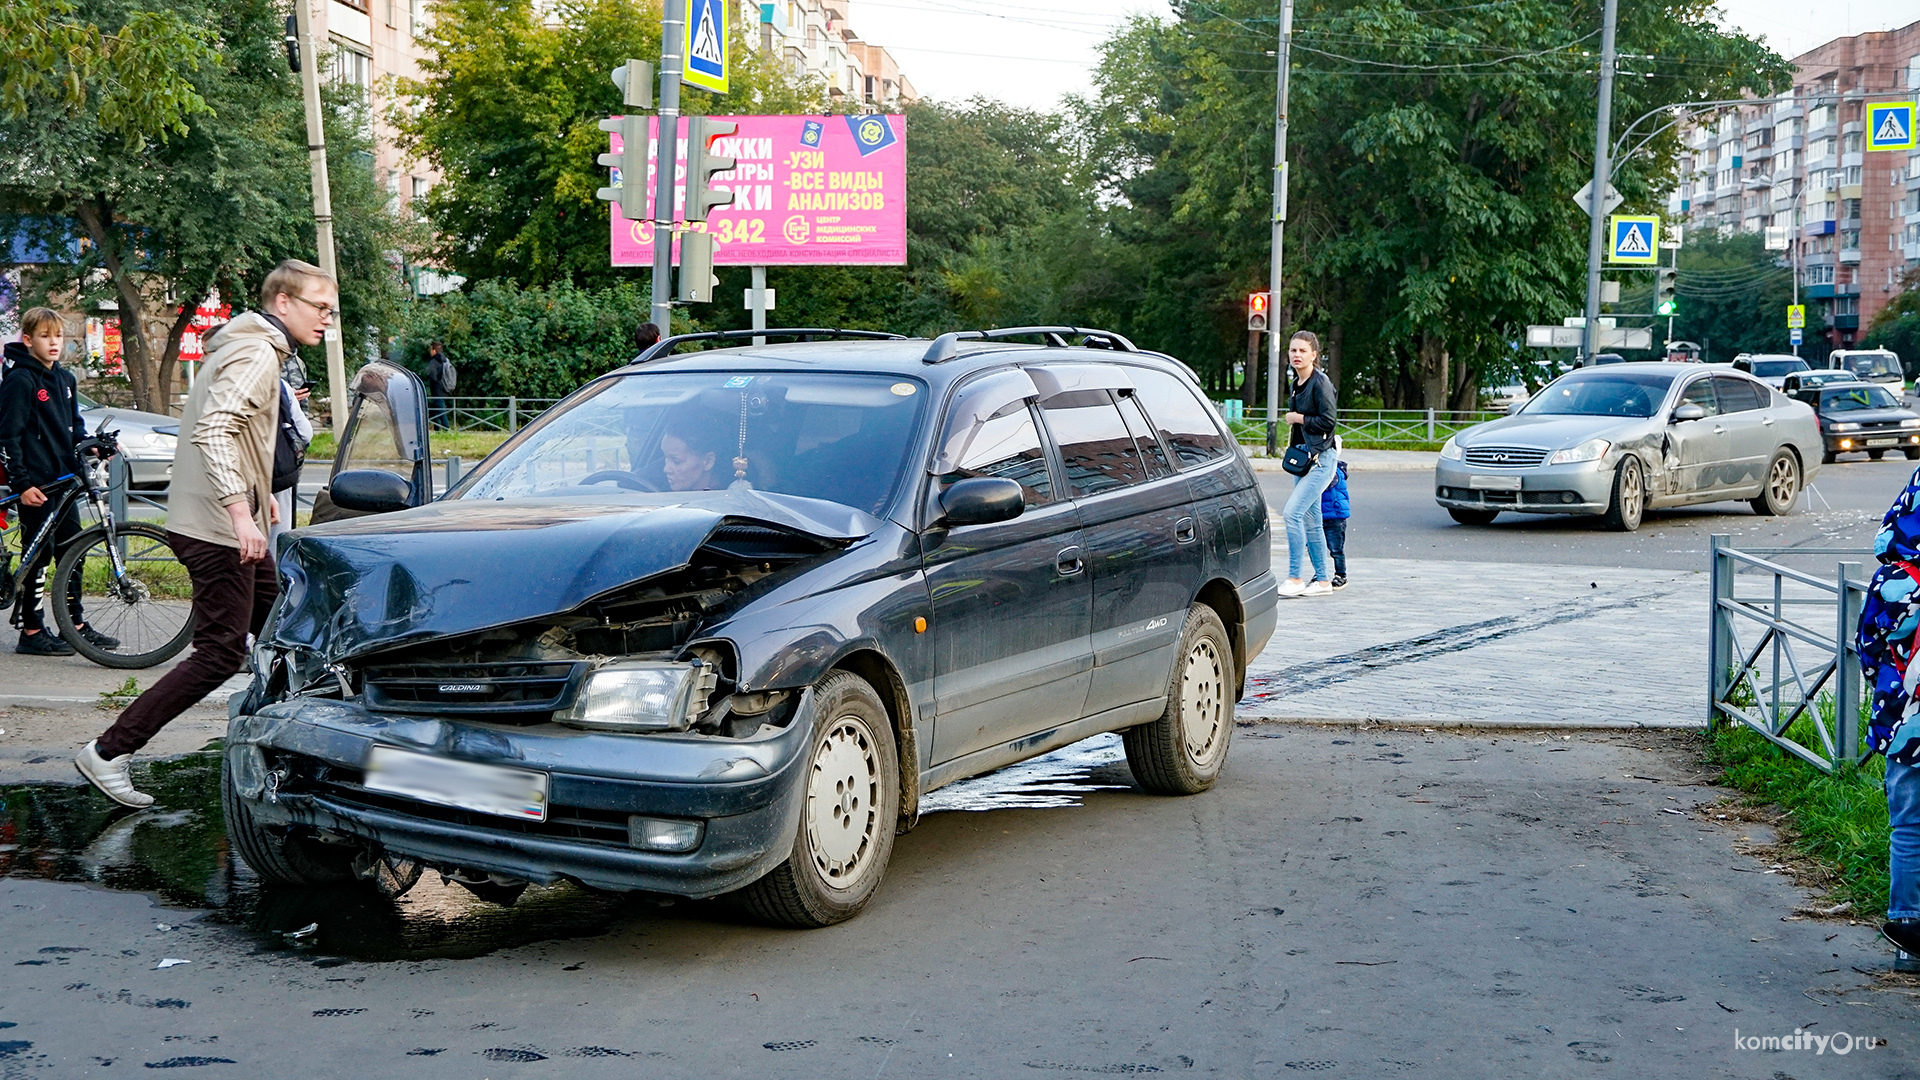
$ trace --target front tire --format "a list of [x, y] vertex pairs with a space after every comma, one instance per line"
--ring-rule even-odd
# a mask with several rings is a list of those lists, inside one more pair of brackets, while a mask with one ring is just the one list
[[312, 886], [336, 884], [356, 878], [353, 849], [342, 846], [323, 844], [311, 838], [283, 831], [272, 831], [256, 822], [242, 797], [237, 793], [224, 754], [221, 769], [221, 802], [227, 832], [236, 851], [265, 883], [294, 886]]
[[1163, 713], [1159, 719], [1121, 732], [1129, 768], [1142, 787], [1158, 794], [1186, 795], [1210, 789], [1222, 769], [1232, 739], [1234, 693], [1240, 682], [1229, 634], [1215, 610], [1203, 605], [1194, 605], [1187, 615]]
[[1609, 530], [1631, 532], [1637, 530], [1643, 519], [1645, 508], [1645, 489], [1644, 476], [1639, 458], [1628, 454], [1617, 467], [1604, 524]]
[[813, 687], [814, 725], [799, 826], [788, 860], [735, 895], [750, 914], [768, 923], [799, 928], [819, 928], [848, 920], [858, 914], [876, 893], [891, 855], [900, 800], [897, 753], [886, 708], [872, 686], [851, 672], [833, 671]]
[[1920, 460], [1920, 448], [1908, 448], [1902, 451], [1907, 460]]
[[1791, 513], [1799, 495], [1800, 473], [1799, 462], [1790, 452], [1778, 450], [1769, 464], [1762, 493], [1750, 502], [1755, 513], [1765, 516], [1783, 516]]
[[1880, 461], [1884, 459], [1885, 455], [1885, 450], [1870, 450], [1867, 455], [1871, 461]]
[[1459, 508], [1447, 508], [1448, 515], [1459, 524], [1469, 526], [1489, 526], [1496, 518], [1499, 511], [1485, 510], [1474, 510]]
[[115, 533], [122, 546], [126, 577], [115, 579], [112, 558], [113, 540], [100, 525], [82, 533], [57, 562], [51, 592], [60, 599], [78, 590], [87, 626], [120, 642], [111, 649], [101, 647], [81, 634], [63, 598], [51, 604], [60, 635], [81, 655], [98, 665], [121, 669], [149, 668], [172, 658], [187, 646], [193, 633], [191, 576], [177, 557], [164, 530], [144, 523], [116, 524]]

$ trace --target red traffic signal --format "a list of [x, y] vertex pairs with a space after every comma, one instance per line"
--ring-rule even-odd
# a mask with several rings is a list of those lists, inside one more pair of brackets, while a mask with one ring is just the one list
[[1249, 330], [1259, 332], [1266, 331], [1268, 327], [1268, 309], [1271, 295], [1265, 291], [1247, 294], [1247, 325]]

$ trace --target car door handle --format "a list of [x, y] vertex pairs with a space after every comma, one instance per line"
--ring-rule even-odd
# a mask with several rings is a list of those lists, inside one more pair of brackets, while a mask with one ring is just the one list
[[1062, 576], [1070, 576], [1080, 573], [1085, 567], [1082, 550], [1079, 546], [1070, 546], [1060, 551], [1056, 558], [1056, 568]]
[[1192, 517], [1184, 517], [1174, 523], [1174, 533], [1176, 542], [1183, 544], [1193, 542], [1197, 536], [1195, 522]]
[[1763, 426], [1772, 426], [1776, 420], [1770, 415], [1763, 417], [1762, 422]]
[[1724, 434], [1726, 429], [1720, 426], [1716, 426], [1711, 430], [1716, 434]]

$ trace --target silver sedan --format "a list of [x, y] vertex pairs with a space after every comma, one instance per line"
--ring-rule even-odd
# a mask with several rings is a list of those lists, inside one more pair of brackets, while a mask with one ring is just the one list
[[81, 416], [90, 435], [105, 429], [117, 430], [119, 443], [128, 466], [130, 486], [137, 489], [163, 489], [169, 485], [179, 431], [179, 420], [175, 417], [103, 404], [81, 395]]
[[1788, 514], [1821, 465], [1822, 442], [1814, 410], [1744, 373], [1656, 362], [1590, 367], [1563, 374], [1509, 416], [1470, 428], [1447, 440], [1436, 469], [1436, 500], [1460, 524], [1486, 525], [1502, 511], [1602, 516], [1610, 529], [1637, 529], [1646, 510], [1732, 499], [1749, 500], [1757, 514]]

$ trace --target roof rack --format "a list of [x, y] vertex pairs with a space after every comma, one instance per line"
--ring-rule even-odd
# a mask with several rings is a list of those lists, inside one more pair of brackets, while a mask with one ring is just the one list
[[1069, 337], [1082, 337], [1086, 347], [1128, 352], [1140, 352], [1129, 339], [1115, 332], [1101, 329], [1069, 326], [1026, 326], [993, 329], [984, 331], [973, 330], [949, 332], [941, 335], [934, 340], [923, 357], [923, 363], [932, 364], [948, 361], [959, 355], [959, 341], [996, 340], [1018, 337], [1040, 337], [1048, 348], [1067, 347]]
[[674, 335], [662, 339], [634, 358], [630, 363], [643, 363], [669, 355], [678, 344], [692, 341], [739, 340], [763, 337], [791, 338], [801, 341], [820, 339], [904, 340], [904, 335], [888, 332], [831, 328], [766, 328], [740, 330], [714, 331]]

